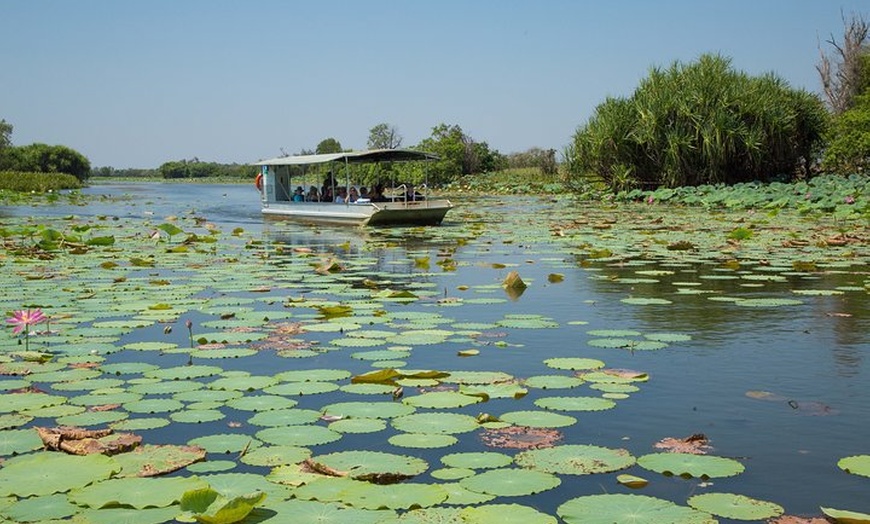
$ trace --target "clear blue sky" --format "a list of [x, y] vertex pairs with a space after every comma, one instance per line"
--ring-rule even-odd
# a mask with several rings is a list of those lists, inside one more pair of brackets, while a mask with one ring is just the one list
[[870, 2], [819, 0], [597, 0], [333, 0], [325, 1], [235, 0], [0, 0], [0, 117], [14, 126], [12, 141], [16, 146], [36, 142], [67, 145], [86, 155], [94, 166], [156, 168], [165, 161], [196, 157], [208, 161], [244, 163], [313, 148], [324, 138], [335, 137], [345, 148], [364, 149], [370, 129], [381, 122], [396, 126], [408, 147], [429, 136], [437, 124], [459, 125], [468, 135], [505, 154], [534, 147], [562, 149], [606, 96], [629, 96], [651, 67], [692, 60], [709, 51], [732, 58], [734, 67], [755, 75], [772, 71], [797, 88], [818, 92], [818, 44], [831, 36], [843, 37], [841, 12], [870, 14]]

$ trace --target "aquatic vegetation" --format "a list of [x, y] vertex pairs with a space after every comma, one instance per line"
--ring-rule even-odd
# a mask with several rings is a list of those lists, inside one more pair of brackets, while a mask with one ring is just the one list
[[[104, 522], [136, 515], [143, 519], [236, 519], [246, 507], [250, 519], [293, 517], [302, 523], [327, 515], [367, 522], [449, 518], [481, 523], [506, 510], [528, 522], [553, 522], [595, 506], [604, 516], [642, 501], [651, 519], [707, 523], [718, 510], [687, 507], [702, 478], [728, 474], [734, 492], [741, 492], [741, 461], [700, 461], [676, 453], [648, 453], [661, 437], [681, 430], [668, 424], [696, 405], [719, 449], [740, 444], [716, 410], [729, 401], [753, 424], [803, 413], [847, 417], [843, 397], [791, 391], [795, 384], [764, 382], [768, 376], [805, 378], [795, 362], [813, 361], [800, 330], [774, 373], [758, 360], [775, 351], [757, 326], [793, 322], [861, 343], [861, 303], [868, 293], [866, 232], [845, 222], [795, 214], [784, 208], [777, 215], [728, 209], [708, 215], [689, 208], [665, 208], [661, 203], [586, 207], [568, 199], [507, 198], [489, 206], [458, 208], [455, 221], [437, 229], [364, 231], [349, 240], [346, 231], [296, 226], [261, 232], [230, 225], [226, 235], [193, 212], [169, 218], [3, 218], [8, 243], [1, 285], [7, 310], [21, 309], [19, 288], [53, 320], [24, 351], [12, 335], [0, 341], [0, 479], [0, 516], [25, 520], [72, 517]], [[33, 428], [75, 423], [92, 437], [110, 430], [144, 437], [138, 448], [82, 463], [89, 476], [38, 493], [18, 494], [5, 470], [49, 471], [40, 463], [66, 454], [46, 450]], [[20, 249], [47, 231], [112, 239], [81, 250], [55, 239], [53, 249]], [[835, 457], [826, 474], [862, 479], [861, 460]], [[511, 272], [523, 275], [524, 293], [511, 297], [502, 285]], [[180, 501], [192, 489], [203, 498], [188, 512]], [[568, 479], [581, 502], [569, 505], [562, 488]], [[720, 386], [747, 373], [731, 398]], [[622, 498], [642, 483], [652, 496]], [[171, 478], [200, 479], [194, 487], [161, 481]], [[747, 460], [745, 467], [762, 478], [772, 473]], [[141, 487], [156, 487], [152, 499], [133, 497]], [[618, 498], [598, 499], [602, 484]], [[682, 240], [692, 243], [691, 250], [668, 249]], [[113, 507], [98, 509], [115, 489]], [[752, 233], [729, 239], [741, 227]], [[141, 475], [159, 483], [134, 483]], [[509, 495], [522, 504], [501, 504]], [[451, 271], [435, 263], [449, 259]]]

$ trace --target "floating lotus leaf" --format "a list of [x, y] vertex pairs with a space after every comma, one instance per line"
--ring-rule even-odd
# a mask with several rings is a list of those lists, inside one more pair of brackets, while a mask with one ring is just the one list
[[107, 478], [119, 472], [121, 467], [113, 458], [98, 454], [79, 456], [53, 452], [34, 453], [7, 459], [0, 470], [0, 496], [14, 495], [21, 497], [40, 496], [66, 492]]
[[332, 382], [345, 379], [350, 378], [351, 372], [343, 369], [295, 369], [287, 371], [282, 371], [273, 377], [282, 382]]
[[203, 389], [204, 385], [202, 383], [191, 380], [168, 380], [152, 382], [147, 379], [131, 379], [138, 380], [149, 381], [135, 384], [127, 389], [131, 392], [152, 395], [167, 395]]
[[478, 385], [460, 385], [459, 392], [460, 394], [478, 397], [482, 400], [488, 400], [492, 398], [507, 398], [520, 399], [528, 394], [528, 390], [515, 382]]
[[180, 509], [191, 514], [199, 522], [205, 524], [230, 524], [244, 520], [256, 505], [260, 504], [265, 499], [266, 494], [262, 492], [257, 492], [231, 498], [223, 497], [216, 491], [207, 487], [185, 492], [182, 496], [180, 502]]
[[205, 340], [209, 343], [231, 344], [233, 345], [253, 342], [267, 338], [268, 334], [247, 331], [231, 332], [222, 331], [224, 332], [214, 332], [201, 334], [196, 337], [197, 341]]
[[434, 478], [441, 480], [456, 480], [474, 475], [476, 473], [473, 469], [465, 468], [447, 467], [431, 471], [430, 475]]
[[121, 467], [120, 477], [143, 477], [160, 475], [172, 472], [205, 459], [206, 449], [194, 446], [156, 445], [144, 444], [131, 451], [115, 455], [115, 459]]
[[447, 492], [437, 485], [407, 483], [384, 485], [366, 483], [344, 491], [344, 502], [359, 508], [375, 510], [383, 509], [404, 510], [412, 508], [424, 508], [436, 505], [447, 499]]
[[294, 407], [298, 402], [278, 395], [248, 395], [228, 401], [226, 405], [234, 409], [248, 411], [264, 411], [280, 409], [288, 409]]
[[329, 472], [336, 472], [341, 476], [347, 476], [356, 480], [362, 480], [382, 484], [391, 484], [420, 474], [428, 469], [428, 463], [416, 457], [406, 456], [374, 451], [345, 451], [312, 457], [308, 462], [309, 467], [318, 471], [320, 466], [325, 466]]
[[835, 522], [845, 524], [866, 524], [870, 523], [870, 514], [856, 512], [825, 507], [820, 507], [820, 510], [827, 516], [835, 520]]
[[800, 305], [804, 303], [800, 300], [792, 299], [762, 298], [757, 298], [753, 299], [740, 299], [735, 301], [734, 304], [743, 307], [768, 307], [791, 306]]
[[173, 399], [185, 402], [217, 402], [224, 403], [232, 399], [241, 397], [244, 393], [232, 390], [197, 389], [199, 390], [185, 391], [173, 395]]
[[274, 377], [266, 376], [255, 376], [248, 375], [244, 376], [226, 376], [217, 379], [207, 385], [210, 389], [224, 390], [247, 391], [255, 391], [264, 389], [277, 383], [277, 381]]
[[401, 433], [396, 435], [391, 436], [388, 440], [390, 444], [398, 447], [424, 449], [430, 449], [448, 447], [457, 443], [458, 439], [452, 435], [444, 434], [406, 433]]
[[558, 411], [598, 411], [610, 409], [615, 407], [616, 403], [611, 400], [598, 397], [544, 397], [536, 400], [534, 404], [540, 408]]
[[301, 396], [328, 393], [340, 389], [337, 384], [330, 382], [320, 382], [313, 381], [309, 382], [292, 382], [282, 383], [270, 386], [263, 389], [264, 392], [274, 395], [295, 396]]
[[123, 404], [123, 408], [132, 413], [142, 413], [147, 414], [173, 412], [182, 409], [184, 406], [182, 402], [173, 399], [163, 398], [157, 398], [153, 399], [145, 399]]
[[540, 471], [525, 469], [500, 469], [487, 471], [458, 481], [461, 486], [472, 491], [498, 496], [521, 496], [535, 494], [555, 488], [561, 484], [561, 480], [555, 475]]
[[52, 495], [18, 500], [0, 511], [0, 516], [4, 517], [18, 523], [35, 522], [45, 522], [54, 519], [63, 519], [72, 516], [80, 511], [79, 507], [69, 502], [67, 496], [63, 494]]
[[609, 329], [599, 329], [597, 330], [590, 330], [586, 332], [589, 335], [597, 337], [614, 338], [624, 338], [640, 336], [643, 334], [639, 331], [631, 330]]
[[166, 507], [178, 502], [185, 491], [207, 487], [203, 481], [196, 478], [186, 477], [174, 477], [146, 478], [130, 477], [109, 479], [84, 487], [75, 489], [69, 493], [69, 499], [77, 505], [93, 508], [100, 508], [116, 506], [127, 506], [139, 509], [151, 507]]
[[744, 471], [744, 466], [736, 460], [708, 455], [701, 455], [685, 453], [655, 453], [638, 457], [637, 464], [646, 469], [667, 475], [684, 476], [703, 478], [718, 478], [734, 476]]
[[354, 434], [373, 433], [381, 431], [386, 428], [386, 423], [384, 420], [372, 418], [346, 418], [330, 423], [328, 427], [331, 430], [346, 434]]
[[127, 431], [131, 432], [164, 427], [170, 424], [170, 420], [159, 417], [143, 417], [139, 418], [129, 419], [119, 421], [111, 424], [112, 429], [119, 431]]
[[478, 506], [463, 508], [460, 513], [461, 522], [467, 524], [489, 524], [495, 522], [502, 524], [556, 524], [556, 518], [530, 507], [516, 504], [486, 504]]
[[635, 459], [626, 449], [616, 449], [587, 445], [564, 445], [547, 448], [527, 450], [516, 455], [515, 462], [522, 467], [535, 469], [550, 473], [570, 474], [579, 475], [612, 472], [627, 468], [635, 464]]
[[479, 396], [470, 396], [459, 392], [449, 391], [437, 391], [411, 397], [407, 397], [402, 401], [406, 404], [419, 408], [432, 408], [436, 409], [457, 408], [481, 402], [484, 400]]
[[503, 372], [481, 371], [453, 371], [447, 376], [441, 377], [441, 381], [446, 383], [469, 384], [490, 384], [503, 382], [507, 382], [515, 380], [513, 376]]
[[140, 400], [142, 398], [142, 394], [126, 391], [121, 392], [104, 394], [93, 393], [70, 398], [69, 403], [82, 406], [97, 406], [115, 404], [123, 404]]
[[671, 301], [666, 299], [649, 297], [630, 297], [619, 300], [623, 303], [635, 305], [668, 305], [674, 303]]
[[510, 456], [502, 453], [494, 452], [465, 452], [446, 455], [440, 458], [443, 464], [455, 468], [484, 469], [501, 468], [512, 463], [514, 459]]
[[279, 500], [289, 498], [291, 492], [284, 486], [271, 482], [259, 473], [227, 472], [200, 476], [199, 479], [205, 482], [212, 488], [227, 498], [232, 498], [249, 494], [257, 491], [266, 493], [270, 499]]
[[386, 384], [368, 383], [358, 383], [354, 384], [348, 384], [341, 387], [340, 390], [346, 393], [369, 395], [379, 395], [390, 394], [395, 390], [394, 386]]
[[263, 444], [259, 441], [251, 436], [240, 434], [215, 434], [192, 439], [188, 443], [188, 445], [201, 447], [210, 453], [238, 453], [244, 450], [253, 449]]
[[0, 404], [0, 413], [11, 413], [32, 410], [61, 404], [67, 401], [65, 397], [36, 392], [27, 392], [29, 393], [6, 394], [2, 396], [3, 400]]
[[80, 406], [76, 406], [68, 404], [60, 404], [62, 405], [51, 406], [43, 408], [34, 409], [23, 411], [22, 415], [30, 416], [36, 418], [55, 418], [83, 413], [87, 408]]
[[223, 419], [226, 416], [222, 412], [216, 409], [184, 409], [171, 413], [169, 417], [172, 421], [180, 423], [197, 423], [211, 422]]
[[[24, 425], [32, 421], [34, 417], [32, 416], [21, 414], [8, 414], [6, 415], [0, 415], [0, 430], [4, 430]], [[0, 454], [2, 454], [2, 444], [0, 444]], [[2, 442], [1, 438], [0, 442]]]
[[630, 522], [636, 524], [659, 524], [665, 522], [673, 524], [714, 524], [718, 522], [709, 514], [665, 500], [649, 496], [624, 494], [603, 494], [577, 497], [564, 503], [557, 508], [557, 514], [568, 524], [610, 524], [616, 522]]
[[837, 464], [840, 468], [848, 473], [850, 473], [867, 477], [870, 477], [870, 455], [856, 455], [854, 456], [846, 457], [839, 460]]
[[191, 473], [220, 473], [234, 469], [239, 465], [233, 460], [210, 460], [207, 462], [198, 462], [187, 467], [187, 471]]
[[329, 523], [340, 524], [377, 524], [394, 515], [393, 511], [377, 511], [346, 507], [340, 504], [294, 499], [275, 503], [269, 503], [268, 508], [276, 512], [275, 518], [281, 522], [293, 522], [293, 524], [325, 524]]
[[56, 419], [57, 425], [74, 426], [100, 426], [117, 422], [125, 419], [129, 417], [129, 413], [118, 411], [89, 411], [77, 414], [59, 417]]
[[241, 358], [256, 355], [259, 351], [249, 348], [223, 348], [219, 349], [198, 350], [190, 352], [191, 358], [202, 359], [230, 359]]
[[626, 486], [630, 488], [641, 488], [646, 486], [650, 483], [645, 479], [637, 476], [626, 474], [617, 475], [617, 482], [622, 485]]
[[[589, 388], [607, 393], [631, 393], [639, 391], [639, 387], [629, 384], [602, 382], [591, 384]], [[609, 399], [614, 397], [605, 397]]]
[[135, 351], [164, 351], [177, 348], [177, 344], [165, 342], [144, 341], [142, 342], [137, 342], [126, 344], [122, 348]]
[[111, 378], [91, 378], [93, 379], [57, 383], [52, 386], [52, 389], [59, 391], [90, 391], [99, 389], [119, 387], [124, 384], [123, 380]]
[[649, 333], [642, 335], [646, 338], [653, 341], [663, 342], [667, 343], [674, 342], [684, 342], [692, 340], [692, 338], [690, 335], [675, 333]]
[[286, 464], [295, 464], [303, 461], [311, 456], [311, 451], [307, 448], [295, 446], [261, 446], [246, 453], [239, 459], [242, 463], [254, 466], [267, 466], [271, 467]]
[[544, 364], [553, 369], [572, 370], [589, 370], [602, 368], [606, 365], [604, 362], [596, 359], [577, 357], [562, 357], [558, 358], [552, 358], [544, 360]]
[[272, 427], [258, 431], [255, 436], [264, 442], [275, 445], [306, 446], [325, 444], [339, 440], [342, 436], [342, 434], [322, 426], [306, 425], [295, 425], [291, 426]]
[[551, 319], [545, 317], [532, 315], [521, 317], [515, 317], [509, 318], [506, 314], [506, 318], [496, 322], [497, 325], [503, 327], [517, 329], [544, 329], [555, 328], [559, 326], [559, 324]]
[[189, 366], [181, 366], [166, 368], [162, 368], [144, 372], [143, 376], [150, 378], [157, 378], [163, 380], [188, 380], [218, 375], [223, 372], [222, 368], [215, 366], [195, 365]]
[[395, 429], [409, 433], [454, 434], [463, 433], [473, 431], [479, 427], [478, 421], [475, 418], [468, 415], [452, 413], [419, 413], [398, 417], [392, 420], [392, 424]]
[[516, 411], [503, 414], [500, 418], [502, 421], [521, 426], [536, 428], [554, 428], [571, 426], [577, 422], [576, 418], [566, 415], [548, 412], [549, 411]]
[[442, 343], [450, 336], [454, 334], [452, 331], [434, 329], [429, 330], [412, 330], [404, 331], [387, 339], [392, 344], [412, 346], [427, 345], [433, 345]]
[[324, 414], [331, 416], [344, 417], [375, 418], [386, 419], [410, 415], [416, 411], [414, 407], [400, 403], [380, 401], [382, 402], [344, 402], [327, 405], [322, 408]]
[[145, 509], [123, 508], [83, 509], [75, 518], [90, 524], [116, 524], [120, 523], [129, 524], [163, 524], [167, 522], [171, 522], [179, 513], [178, 508], [174, 506], [163, 508], [149, 508]]
[[[383, 345], [387, 342], [381, 339], [373, 339], [350, 337], [346, 337], [344, 338], [340, 338], [334, 339], [329, 343], [335, 346], [341, 347], [356, 348], [375, 347]], [[376, 354], [367, 360], [378, 360], [384, 358], [374, 358], [379, 355]], [[369, 352], [373, 354], [377, 352]]]
[[582, 378], [588, 382], [603, 383], [623, 383], [644, 382], [649, 380], [649, 374], [631, 370], [619, 369], [606, 369], [599, 371], [591, 372], [582, 374]]
[[13, 429], [0, 431], [0, 456], [5, 457], [20, 454], [39, 449], [43, 447], [43, 442], [37, 433], [32, 429]]
[[304, 409], [292, 408], [291, 409], [277, 410], [261, 412], [248, 419], [249, 423], [256, 426], [273, 427], [289, 425], [307, 424], [311, 424], [320, 419], [321, 413], [318, 411]]
[[22, 389], [27, 387], [31, 385], [31, 381], [24, 379], [7, 379], [3, 380], [0, 380], [0, 391], [4, 392], [13, 390]]
[[782, 515], [785, 511], [782, 507], [774, 503], [755, 499], [742, 495], [727, 493], [706, 493], [690, 497], [687, 502], [689, 506], [698, 510], [729, 519], [744, 520], [764, 520]]

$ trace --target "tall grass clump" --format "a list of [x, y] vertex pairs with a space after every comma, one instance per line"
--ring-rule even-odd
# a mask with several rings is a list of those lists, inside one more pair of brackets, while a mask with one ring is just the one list
[[19, 192], [26, 192], [45, 193], [52, 191], [81, 188], [82, 184], [79, 179], [72, 175], [60, 173], [21, 172], [11, 171], [0, 171], [0, 190], [5, 190]]
[[568, 150], [567, 166], [573, 178], [594, 175], [615, 190], [774, 180], [809, 172], [811, 163], [819, 156], [828, 114], [818, 96], [791, 87], [775, 75], [750, 76], [732, 69], [730, 59], [717, 55], [703, 55], [695, 62], [686, 65], [675, 61], [668, 69], [653, 68], [630, 98], [609, 98], [599, 105], [590, 120], [578, 129]]

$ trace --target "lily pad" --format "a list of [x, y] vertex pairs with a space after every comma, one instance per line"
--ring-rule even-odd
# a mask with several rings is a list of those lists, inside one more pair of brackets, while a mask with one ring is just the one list
[[43, 442], [37, 433], [32, 429], [17, 429], [13, 430], [6, 430], [0, 431], [0, 457], [16, 455], [39, 449], [43, 447]]
[[[42, 453], [25, 455], [6, 460], [0, 470], [0, 496], [14, 495], [21, 497], [40, 496], [66, 492], [107, 478], [119, 472], [121, 467], [115, 460], [104, 455], [96, 454], [84, 456], [76, 456], [63, 453], [46, 452]], [[64, 472], [60, 476], [57, 472]]]
[[531, 507], [517, 504], [486, 504], [478, 506], [463, 508], [460, 514], [461, 522], [467, 524], [489, 524], [495, 522], [502, 524], [556, 524], [556, 518]]
[[577, 422], [576, 418], [566, 415], [545, 411], [533, 410], [527, 411], [517, 411], [502, 414], [500, 418], [502, 421], [521, 426], [536, 428], [554, 428], [571, 426]]
[[610, 409], [616, 406], [615, 402], [608, 399], [597, 397], [579, 397], [545, 397], [537, 399], [534, 404], [540, 408], [558, 411], [598, 411]]
[[458, 439], [452, 435], [446, 434], [405, 433], [396, 434], [387, 439], [390, 444], [398, 447], [424, 449], [430, 449], [448, 447], [457, 443]]
[[319, 445], [341, 440], [342, 434], [322, 426], [308, 425], [295, 425], [293, 426], [286, 426], [272, 427], [261, 430], [256, 433], [256, 438], [265, 442], [274, 445], [305, 446]]
[[383, 419], [367, 418], [347, 418], [335, 421], [329, 424], [328, 428], [339, 433], [354, 434], [374, 433], [386, 429], [386, 423]]
[[839, 460], [837, 464], [840, 468], [848, 473], [850, 473], [867, 477], [870, 477], [870, 455], [856, 455], [854, 456], [846, 457]]
[[455, 468], [482, 469], [502, 468], [512, 463], [514, 459], [510, 456], [502, 453], [494, 452], [464, 452], [446, 455], [440, 458], [443, 464]]
[[403, 402], [414, 407], [439, 409], [463, 407], [483, 401], [482, 397], [466, 395], [458, 392], [450, 391], [438, 391], [426, 393], [421, 395], [405, 398]]
[[447, 497], [447, 492], [437, 485], [408, 483], [381, 485], [366, 483], [345, 491], [343, 501], [355, 507], [372, 510], [387, 509], [395, 510], [417, 508], [426, 508], [443, 502]]
[[688, 507], [678, 505], [670, 501], [648, 496], [627, 494], [604, 494], [583, 496], [572, 499], [557, 507], [557, 513], [567, 524], [609, 524], [617, 522], [630, 522], [636, 524], [659, 524], [665, 522], [673, 524], [713, 524], [717, 522], [711, 515]]
[[129, 477], [136, 476], [141, 477], [161, 475], [175, 471], [197, 462], [205, 460], [206, 456], [206, 449], [194, 446], [158, 445], [144, 444], [131, 451], [115, 455], [116, 462], [121, 466], [120, 477]]
[[744, 471], [744, 466], [736, 460], [708, 455], [702, 455], [683, 453], [655, 453], [638, 457], [637, 464], [646, 469], [667, 475], [684, 476], [702, 478], [718, 478], [734, 476]]
[[324, 465], [331, 470], [340, 472], [346, 476], [356, 480], [362, 480], [382, 484], [391, 484], [420, 474], [428, 469], [428, 463], [420, 458], [373, 451], [346, 451], [316, 456], [309, 460], [308, 464], [314, 463]]
[[687, 501], [688, 505], [698, 510], [729, 519], [744, 520], [763, 520], [779, 516], [784, 513], [784, 509], [777, 504], [752, 498], [742, 495], [727, 493], [706, 493], [690, 497]]
[[455, 434], [473, 431], [479, 427], [477, 419], [468, 415], [453, 413], [420, 413], [398, 417], [392, 420], [393, 427], [398, 430], [410, 433]]
[[397, 417], [410, 415], [416, 411], [414, 407], [405, 404], [392, 402], [342, 402], [328, 405], [323, 407], [323, 413], [330, 416], [347, 417], [372, 418], [389, 419]]
[[626, 449], [614, 449], [589, 445], [563, 445], [548, 448], [528, 450], [520, 453], [515, 457], [515, 462], [520, 466], [551, 473], [580, 475], [611, 472], [625, 469], [635, 464], [635, 459]]
[[555, 475], [541, 471], [510, 468], [512, 469], [503, 469], [491, 470], [460, 480], [459, 484], [468, 490], [498, 496], [525, 496], [553, 489], [561, 484], [561, 480]]
[[79, 507], [69, 502], [67, 496], [63, 494], [57, 494], [46, 496], [21, 499], [0, 511], [0, 515], [13, 521], [21, 523], [30, 522], [43, 522], [55, 519], [59, 520], [72, 516], [80, 511]]
[[147, 478], [129, 477], [108, 479], [70, 492], [69, 499], [77, 505], [93, 508], [100, 508], [118, 506], [127, 506], [139, 509], [151, 507], [166, 507], [178, 502], [185, 491], [207, 487], [204, 481], [191, 477], [173, 477]]

